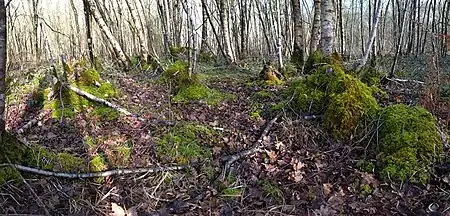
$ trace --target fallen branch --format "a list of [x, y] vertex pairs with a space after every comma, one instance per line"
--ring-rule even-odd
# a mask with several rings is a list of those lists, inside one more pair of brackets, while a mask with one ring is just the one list
[[225, 161], [227, 161], [221, 174], [220, 178], [221, 182], [225, 180], [226, 173], [227, 171], [234, 162], [238, 160], [254, 153], [262, 151], [261, 147], [263, 146], [264, 137], [266, 137], [271, 128], [281, 115], [281, 113], [279, 113], [276, 117], [269, 122], [254, 146], [251, 148], [230, 156], [227, 156], [222, 159]]
[[21, 134], [25, 132], [25, 131], [29, 129], [39, 122], [48, 112], [46, 111], [40, 113], [38, 113], [40, 114], [32, 119], [19, 129], [17, 130], [16, 131], [17, 134]]
[[66, 85], [69, 89], [73, 91], [77, 94], [81, 96], [83, 96], [90, 100], [100, 103], [109, 107], [127, 116], [135, 116], [140, 121], [148, 121], [151, 123], [159, 125], [166, 125], [171, 126], [175, 125], [175, 121], [165, 120], [148, 120], [130, 112], [118, 105], [112, 103], [104, 99], [97, 97], [96, 96], [82, 90], [70, 85]]
[[56, 172], [39, 169], [16, 164], [0, 164], [0, 167], [9, 166], [21, 171], [40, 175], [57, 177], [62, 178], [76, 179], [77, 178], [91, 178], [104, 177], [116, 175], [118, 176], [123, 175], [134, 174], [147, 173], [145, 174], [152, 173], [183, 170], [187, 166], [180, 166], [160, 167], [148, 168], [126, 169], [118, 169], [105, 171], [101, 172], [85, 173], [72, 173]]
[[390, 81], [403, 82], [411, 82], [419, 84], [424, 85], [424, 82], [415, 80], [410, 80], [395, 78], [390, 78], [386, 77], [386, 79]]
[[66, 85], [66, 87], [73, 91], [77, 94], [81, 96], [83, 96], [93, 101], [103, 104], [124, 114], [125, 115], [129, 116], [133, 114], [118, 105], [112, 103], [104, 99], [97, 97], [96, 96], [70, 85]]

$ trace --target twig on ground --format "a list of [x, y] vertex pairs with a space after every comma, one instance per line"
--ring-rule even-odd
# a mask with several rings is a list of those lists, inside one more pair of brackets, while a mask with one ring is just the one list
[[0, 167], [9, 166], [21, 171], [40, 175], [57, 177], [64, 178], [74, 179], [79, 178], [89, 178], [106, 177], [116, 175], [141, 174], [139, 173], [153, 173], [171, 171], [175, 171], [182, 170], [186, 168], [186, 166], [181, 166], [159, 167], [147, 168], [125, 169], [118, 169], [105, 171], [101, 172], [83, 173], [69, 173], [49, 171], [36, 168], [29, 167], [17, 164], [0, 164]]
[[227, 156], [222, 159], [225, 161], [227, 161], [221, 174], [220, 178], [221, 182], [225, 180], [226, 173], [227, 171], [234, 162], [240, 159], [257, 152], [260, 152], [264, 139], [264, 137], [266, 137], [270, 130], [272, 126], [278, 119], [281, 115], [281, 113], [279, 113], [276, 117], [269, 122], [266, 127], [262, 133], [260, 137], [252, 148], [243, 151], [230, 156]]
[[387, 78], [386, 76], [386, 79], [390, 81], [403, 82], [411, 82], [419, 84], [424, 85], [424, 82], [415, 80], [410, 80], [395, 78]]

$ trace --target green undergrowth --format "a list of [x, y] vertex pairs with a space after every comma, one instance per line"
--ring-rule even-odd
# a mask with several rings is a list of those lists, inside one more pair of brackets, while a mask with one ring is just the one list
[[[58, 82], [53, 88], [44, 90], [45, 99], [49, 97], [48, 94], [52, 93], [53, 96], [50, 101], [45, 101], [45, 105], [44, 108], [52, 109], [52, 117], [59, 120], [61, 117], [70, 118], [74, 117], [77, 113], [89, 110], [91, 115], [109, 120], [113, 120], [119, 117], [118, 111], [98, 103], [94, 102], [83, 97], [63, 86]], [[97, 97], [107, 100], [119, 97], [120, 92], [111, 83], [101, 80], [99, 73], [93, 69], [87, 69], [79, 73], [78, 80], [68, 78], [69, 83], [74, 86]]]
[[201, 101], [206, 103], [210, 105], [216, 105], [225, 100], [234, 98], [231, 94], [221, 92], [217, 90], [209, 88], [204, 84], [200, 80], [200, 75], [197, 73], [190, 73], [188, 69], [188, 64], [183, 61], [177, 60], [165, 70], [160, 80], [171, 84], [174, 89], [174, 94], [173, 101], [179, 103], [184, 103], [194, 101]]
[[[13, 163], [36, 168], [58, 172], [66, 172], [73, 173], [90, 171], [85, 161], [85, 160], [73, 154], [63, 152], [59, 153], [54, 152], [41, 146], [35, 145], [26, 146], [23, 144], [13, 136], [9, 134], [5, 134], [3, 143], [0, 147], [1, 154], [0, 155], [0, 163]], [[13, 168], [5, 166], [0, 168], [0, 185], [10, 180], [18, 180], [20, 176], [18, 172]]]
[[430, 178], [433, 171], [433, 164], [442, 159], [443, 147], [436, 125], [436, 121], [432, 114], [421, 107], [409, 107], [405, 105], [393, 105], [379, 111], [377, 116], [382, 122], [379, 132], [379, 142], [376, 156], [378, 169], [381, 177], [385, 179], [391, 179], [399, 181], [404, 181], [408, 180], [414, 183], [426, 183]]
[[181, 164], [186, 164], [198, 161], [211, 159], [212, 156], [211, 145], [221, 137], [219, 133], [205, 126], [191, 123], [183, 123], [176, 126], [159, 139], [157, 140], [156, 151], [159, 157], [166, 158], [167, 160]]
[[283, 198], [283, 193], [281, 189], [276, 185], [273, 183], [272, 182], [263, 180], [258, 182], [265, 196], [269, 197], [277, 201], [281, 201]]

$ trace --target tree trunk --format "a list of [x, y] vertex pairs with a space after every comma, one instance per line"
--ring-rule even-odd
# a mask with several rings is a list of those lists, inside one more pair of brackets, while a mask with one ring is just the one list
[[81, 43], [81, 39], [79, 35], [77, 35], [81, 32], [78, 17], [78, 12], [74, 4], [74, 0], [70, 0], [70, 5], [74, 14], [75, 25], [76, 29], [77, 37], [77, 46], [78, 44], [77, 50], [77, 54], [78, 56], [81, 52], [81, 47], [82, 49]]
[[38, 18], [39, 20], [38, 10], [39, 0], [33, 0], [32, 2], [33, 18], [32, 22], [33, 26], [33, 33], [34, 43], [34, 47], [35, 61], [38, 62], [40, 57], [39, 49], [39, 45], [38, 30], [39, 25]]
[[149, 54], [145, 41], [145, 35], [140, 21], [138, 20], [137, 13], [134, 9], [129, 0], [125, 0], [131, 15], [132, 21], [134, 23], [136, 31], [137, 37], [138, 35], [140, 53], [142, 61], [147, 61], [148, 57], [148, 52]]
[[208, 21], [207, 10], [206, 5], [202, 3], [202, 30], [201, 47], [201, 53], [206, 53], [208, 48], [207, 48], [208, 30]]
[[321, 0], [315, 0], [314, 3], [314, 15], [312, 27], [311, 38], [310, 42], [309, 53], [310, 55], [316, 51], [321, 35], [320, 23], [321, 19]]
[[333, 41], [334, 39], [334, 23], [333, 19], [334, 13], [333, 1], [331, 0], [323, 0], [321, 6], [321, 33], [320, 46], [322, 53], [326, 56], [331, 55], [333, 51], [334, 47]]
[[6, 18], [7, 20], [6, 13], [6, 8], [4, 0], [0, 0], [0, 141], [2, 144], [4, 140], [5, 130], [5, 118], [4, 120], [6, 101], [6, 85], [5, 81], [6, 73], [6, 66], [7, 44], [7, 31]]
[[[398, 56], [400, 53], [402, 44], [402, 40], [404, 33], [405, 25], [406, 21], [406, 17], [407, 17], [406, 13], [408, 6], [409, 1], [405, 1], [403, 12], [403, 16], [402, 21], [400, 25], [401, 25], [400, 33], [398, 37], [397, 45], [393, 63], [392, 64], [391, 70], [388, 77], [392, 79], [395, 75], [395, 70], [398, 58]], [[400, 5], [397, 6], [400, 7]], [[399, 15], [400, 17], [400, 12]]]
[[279, 72], [282, 73], [283, 69], [283, 63], [282, 44], [282, 40], [281, 21], [281, 13], [280, 4], [280, 0], [276, 0], [276, 4], [277, 8], [276, 7], [277, 15], [277, 21], [276, 19], [277, 27], [277, 40], [278, 58], [279, 68]]
[[300, 4], [299, 0], [291, 0], [292, 8], [292, 14], [294, 22], [294, 48], [292, 57], [293, 61], [293, 62], [297, 68], [299, 72], [303, 66], [304, 62], [304, 49], [303, 28], [303, 23]]
[[223, 35], [224, 41], [224, 45], [226, 56], [227, 61], [229, 64], [233, 64], [237, 62], [236, 61], [232, 48], [231, 40], [229, 30], [229, 19], [228, 8], [228, 4], [229, 3], [224, 0], [219, 0], [219, 12], [221, 20], [221, 27]]
[[122, 48], [112, 33], [99, 12], [97, 9], [95, 0], [86, 0], [89, 6], [91, 12], [99, 27], [106, 36], [113, 48], [117, 58], [119, 59], [119, 63], [124, 67], [128, 67], [129, 63], [129, 59], [128, 58], [123, 51]]
[[377, 5], [376, 13], [374, 17], [370, 38], [366, 46], [365, 52], [362, 58], [355, 67], [355, 71], [357, 71], [357, 72], [365, 65], [367, 61], [374, 42], [375, 38], [377, 34], [377, 30], [378, 24], [379, 21], [382, 8], [382, 4], [381, 0], [379, 0], [378, 4]]
[[85, 20], [86, 30], [86, 35], [88, 52], [89, 60], [92, 68], [93, 66], [94, 68], [94, 61], [93, 48], [93, 44], [91, 28], [91, 14], [87, 0], [83, 0]]

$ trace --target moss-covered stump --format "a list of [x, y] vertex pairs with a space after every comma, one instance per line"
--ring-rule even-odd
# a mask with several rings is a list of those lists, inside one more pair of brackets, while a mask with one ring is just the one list
[[[0, 146], [0, 150], [3, 154], [0, 154], [0, 163], [2, 164], [11, 162], [12, 163], [33, 167], [45, 170], [49, 170], [57, 172], [68, 172], [72, 173], [89, 171], [87, 164], [83, 159], [75, 155], [67, 153], [56, 153], [37, 145], [26, 146], [10, 134], [5, 134], [3, 143]], [[17, 180], [20, 176], [17, 170], [8, 166], [0, 167], [0, 185], [10, 180]]]
[[[53, 118], [58, 119], [65, 117], [70, 118], [74, 117], [77, 113], [88, 110], [92, 110], [91, 113], [96, 116], [105, 118], [110, 120], [115, 119], [119, 116], [119, 113], [113, 109], [89, 100], [84, 97], [79, 95], [62, 85], [59, 82], [54, 85], [52, 89], [48, 89], [44, 90], [45, 97], [47, 100], [44, 108], [51, 109]], [[111, 83], [101, 80], [99, 73], [93, 69], [87, 69], [80, 72], [78, 76], [68, 78], [69, 84], [74, 86], [97, 97], [108, 100], [119, 96], [119, 92]], [[52, 93], [51, 98], [48, 94]]]
[[325, 114], [324, 126], [331, 131], [335, 138], [340, 139], [348, 138], [353, 134], [354, 130], [359, 122], [363, 117], [372, 115], [377, 111], [378, 105], [376, 100], [373, 95], [377, 92], [376, 89], [369, 87], [358, 79], [344, 72], [340, 66], [325, 65], [320, 67], [311, 75], [299, 80], [293, 81], [290, 87], [291, 95], [294, 94], [293, 104], [295, 109], [303, 113], [309, 113], [318, 115]]
[[443, 148], [436, 125], [436, 121], [432, 114], [423, 108], [419, 107], [409, 107], [405, 105], [393, 105], [379, 111], [377, 118], [379, 118], [382, 124], [379, 130], [379, 142], [377, 151], [378, 171], [381, 177], [385, 179], [390, 179], [398, 181], [403, 181], [408, 180], [414, 183], [425, 183], [429, 180], [430, 176], [433, 171], [433, 164], [442, 158]]
[[212, 155], [211, 147], [211, 142], [220, 139], [220, 134], [219, 134], [205, 126], [194, 124], [182, 124], [177, 126], [157, 141], [156, 150], [158, 156], [169, 162], [175, 162], [181, 164], [187, 164], [191, 162], [198, 162], [196, 161], [211, 159]]
[[259, 78], [262, 80], [263, 80], [269, 85], [279, 85], [283, 83], [282, 80], [282, 74], [277, 71], [273, 66], [271, 62], [270, 61], [265, 64], [264, 64], [263, 68], [259, 74]]
[[161, 79], [161, 80], [165, 82], [170, 83], [174, 90], [173, 92], [175, 96], [173, 98], [174, 102], [180, 103], [184, 103], [194, 101], [201, 101], [206, 103], [210, 105], [218, 105], [221, 101], [232, 98], [232, 96], [228, 94], [220, 92], [216, 90], [209, 88], [201, 82], [198, 73], [190, 73], [188, 67], [188, 63], [181, 61], [176, 61], [166, 69]]

